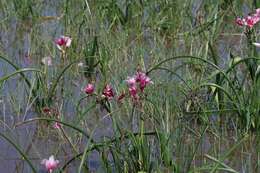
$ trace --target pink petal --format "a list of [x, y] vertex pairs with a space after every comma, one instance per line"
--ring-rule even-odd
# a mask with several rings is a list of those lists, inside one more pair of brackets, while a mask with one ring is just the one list
[[84, 89], [84, 92], [87, 94], [92, 94], [94, 92], [94, 88], [95, 89], [93, 84], [89, 83], [89, 85], [88, 83]]
[[236, 18], [235, 23], [236, 21], [236, 24], [240, 26], [244, 26], [245, 24], [245, 22], [240, 18]]
[[56, 121], [53, 127], [56, 129], [60, 129], [61, 128], [61, 124], [57, 122]]
[[45, 165], [45, 164], [47, 160], [48, 159], [43, 159], [41, 162], [41, 164]]
[[114, 96], [113, 90], [111, 86], [108, 84], [107, 84], [103, 90], [103, 93], [102, 93], [104, 97], [108, 99], [109, 100], [111, 100]]
[[136, 84], [136, 77], [127, 77], [127, 80], [126, 81], [129, 86], [132, 86]]
[[257, 9], [256, 10], [256, 14], [254, 15], [259, 16], [260, 16], [260, 8], [259, 8]]
[[65, 46], [68, 47], [72, 46], [71, 45], [72, 39], [70, 37], [66, 37], [66, 42]]

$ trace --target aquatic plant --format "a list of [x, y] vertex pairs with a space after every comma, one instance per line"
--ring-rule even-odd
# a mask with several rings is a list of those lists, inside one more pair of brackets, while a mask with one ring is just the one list
[[[0, 109], [0, 145], [1, 157], [0, 172], [101, 172], [137, 173], [160, 172], [186, 173], [209, 172], [260, 172], [259, 134], [260, 122], [260, 80], [259, 37], [260, 5], [259, 1], [219, 0], [196, 1], [184, 0], [117, 0], [95, 1], [68, 0], [46, 1], [18, 0], [0, 0], [0, 7]], [[41, 160], [47, 155], [52, 155], [47, 159]]]

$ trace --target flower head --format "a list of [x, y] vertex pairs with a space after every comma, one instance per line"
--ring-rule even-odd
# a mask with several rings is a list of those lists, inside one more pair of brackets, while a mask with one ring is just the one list
[[136, 84], [136, 78], [134, 77], [127, 77], [127, 80], [125, 80], [127, 83], [129, 87], [137, 85]]
[[255, 10], [257, 12], [253, 15], [257, 16], [260, 16], [260, 8], [259, 8]]
[[140, 71], [137, 71], [135, 77], [136, 81], [139, 82], [145, 78], [146, 74]]
[[93, 93], [95, 89], [93, 84], [90, 83], [86, 85], [84, 89], [84, 91], [85, 93], [90, 95], [91, 94]]
[[106, 84], [105, 88], [103, 90], [102, 96], [108, 99], [109, 100], [111, 100], [114, 96], [113, 90], [111, 86], [108, 84]]
[[140, 91], [142, 93], [148, 84], [149, 84], [153, 83], [151, 79], [146, 75], [147, 74], [143, 72], [139, 70], [138, 70], [135, 75], [131, 77], [127, 77], [127, 79], [126, 81], [128, 85], [128, 88], [129, 94], [134, 101], [137, 102], [138, 102], [140, 97], [139, 95]]
[[236, 24], [240, 26], [244, 26], [245, 24], [245, 23], [244, 19], [242, 19], [238, 17], [237, 19], [236, 17], [236, 21], [235, 19]]
[[48, 173], [52, 173], [52, 171], [56, 169], [58, 167], [59, 161], [54, 159], [54, 157], [52, 154], [47, 161], [47, 159], [43, 159], [41, 163], [42, 164], [44, 165], [48, 172]]
[[64, 47], [66, 48], [71, 46], [72, 39], [69, 37], [65, 36], [61, 36], [61, 37], [56, 39], [55, 42], [55, 43], [60, 50], [64, 50], [61, 48]]
[[53, 126], [55, 129], [61, 129], [61, 124], [57, 122], [55, 122]]
[[128, 88], [129, 90], [129, 92], [132, 98], [137, 98], [137, 93], [138, 91], [136, 87], [134, 86]]
[[259, 22], [260, 18], [260, 17], [256, 16], [247, 16], [245, 19], [245, 25], [249, 27], [250, 28], [251, 28], [256, 24]]
[[136, 75], [136, 81], [139, 82], [139, 86], [141, 91], [143, 92], [144, 88], [149, 84], [153, 83], [151, 80], [145, 73], [138, 71]]

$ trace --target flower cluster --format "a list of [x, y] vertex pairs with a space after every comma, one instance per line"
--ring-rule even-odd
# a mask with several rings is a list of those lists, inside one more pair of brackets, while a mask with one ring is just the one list
[[152, 84], [153, 83], [149, 77], [144, 73], [140, 71], [137, 71], [135, 75], [131, 77], [128, 77], [126, 81], [128, 85], [128, 90], [130, 95], [134, 100], [138, 100], [139, 98], [138, 92], [140, 92], [142, 93], [148, 84]]
[[260, 8], [258, 8], [254, 14], [246, 16], [247, 17], [241, 18], [238, 17], [235, 22], [236, 22], [237, 25], [242, 26], [246, 26], [251, 29], [252, 27], [260, 21]]
[[48, 158], [50, 159], [43, 159], [41, 163], [42, 164], [43, 164], [48, 172], [48, 173], [52, 173], [53, 171], [54, 170], [58, 167], [59, 161], [54, 159], [54, 156], [53, 155]]
[[[102, 92], [102, 97], [108, 99], [106, 100], [111, 100], [114, 96], [114, 94], [112, 86], [108, 84], [106, 84]], [[86, 94], [91, 95], [94, 93], [95, 89], [94, 84], [90, 83], [88, 83], [84, 88], [83, 90]]]
[[[137, 71], [136, 74], [130, 77], [126, 77], [128, 78], [125, 80], [128, 86], [128, 91], [130, 96], [134, 101], [138, 101], [140, 97], [140, 93], [143, 93], [144, 91], [144, 90], [148, 84], [152, 84], [153, 83], [151, 79], [143, 72], [141, 71]], [[108, 84], [106, 84], [102, 92], [102, 93], [101, 97], [107, 99], [108, 101], [112, 99], [115, 95], [112, 86]], [[94, 93], [95, 89], [94, 84], [90, 83], [89, 83], [84, 87], [83, 92], [84, 92], [89, 95], [91, 95]], [[122, 93], [118, 95], [117, 100], [119, 102], [120, 102], [126, 97], [126, 93], [123, 91]]]

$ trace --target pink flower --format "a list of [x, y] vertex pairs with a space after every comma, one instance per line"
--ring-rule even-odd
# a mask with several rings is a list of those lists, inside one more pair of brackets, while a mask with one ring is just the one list
[[69, 47], [70, 47], [72, 40], [70, 37], [65, 36], [61, 36], [61, 37], [56, 39], [55, 42], [55, 43], [58, 47], [59, 49], [63, 49], [60, 47], [66, 47], [64, 48]]
[[256, 16], [260, 16], [260, 8], [256, 9], [255, 17]]
[[132, 98], [137, 98], [137, 93], [138, 91], [136, 87], [134, 86], [128, 88], [129, 90], [129, 92]]
[[245, 19], [245, 25], [249, 27], [250, 28], [251, 28], [256, 24], [259, 22], [260, 18], [260, 17], [256, 16], [247, 16]]
[[143, 91], [147, 84], [153, 83], [152, 82], [150, 78], [146, 76], [145, 78], [140, 81], [140, 89], [143, 93]]
[[129, 94], [133, 100], [138, 102], [140, 97], [139, 94], [139, 92], [143, 92], [146, 86], [149, 84], [153, 83], [150, 78], [146, 75], [147, 74], [138, 70], [135, 75], [131, 77], [127, 77], [127, 79], [126, 81], [128, 85], [128, 88]]
[[47, 170], [49, 172], [47, 173], [52, 173], [52, 171], [56, 169], [58, 167], [59, 161], [54, 159], [54, 157], [52, 154], [47, 161], [47, 159], [43, 159], [41, 162], [41, 164], [43, 164]]
[[134, 77], [127, 77], [127, 80], [126, 81], [129, 87], [137, 85], [136, 84], [136, 78]]
[[111, 100], [114, 96], [113, 90], [111, 86], [108, 84], [107, 84], [104, 89], [102, 95], [104, 97], [108, 99], [109, 100]]
[[146, 74], [140, 71], [137, 71], [136, 75], [135, 76], [136, 82], [139, 82], [145, 78]]
[[238, 18], [236, 18], [236, 21], [235, 21], [237, 25], [242, 26], [246, 25], [245, 24], [245, 23], [244, 19]]
[[257, 24], [260, 20], [260, 8], [259, 8], [257, 9], [256, 9], [254, 14], [248, 16], [243, 18], [236, 18], [236, 22], [235, 20], [236, 24], [238, 24], [240, 26], [246, 26], [251, 29], [253, 26]]
[[260, 16], [256, 15], [258, 16], [253, 16], [254, 25], [255, 24], [257, 24], [260, 20]]
[[56, 129], [61, 129], [61, 124], [57, 122], [56, 121], [53, 127]]
[[140, 83], [140, 85], [139, 86], [141, 91], [143, 92], [144, 88], [146, 87], [146, 85], [153, 83], [151, 80], [145, 73], [138, 71], [136, 75], [136, 81]]
[[88, 83], [84, 89], [84, 91], [85, 93], [90, 95], [91, 94], [94, 92], [94, 85], [90, 83], [89, 84]]
[[244, 18], [236, 18], [235, 22], [240, 26], [246, 26], [250, 28], [251, 28], [260, 21], [260, 9], [256, 9], [256, 13], [250, 16], [250, 15]]

